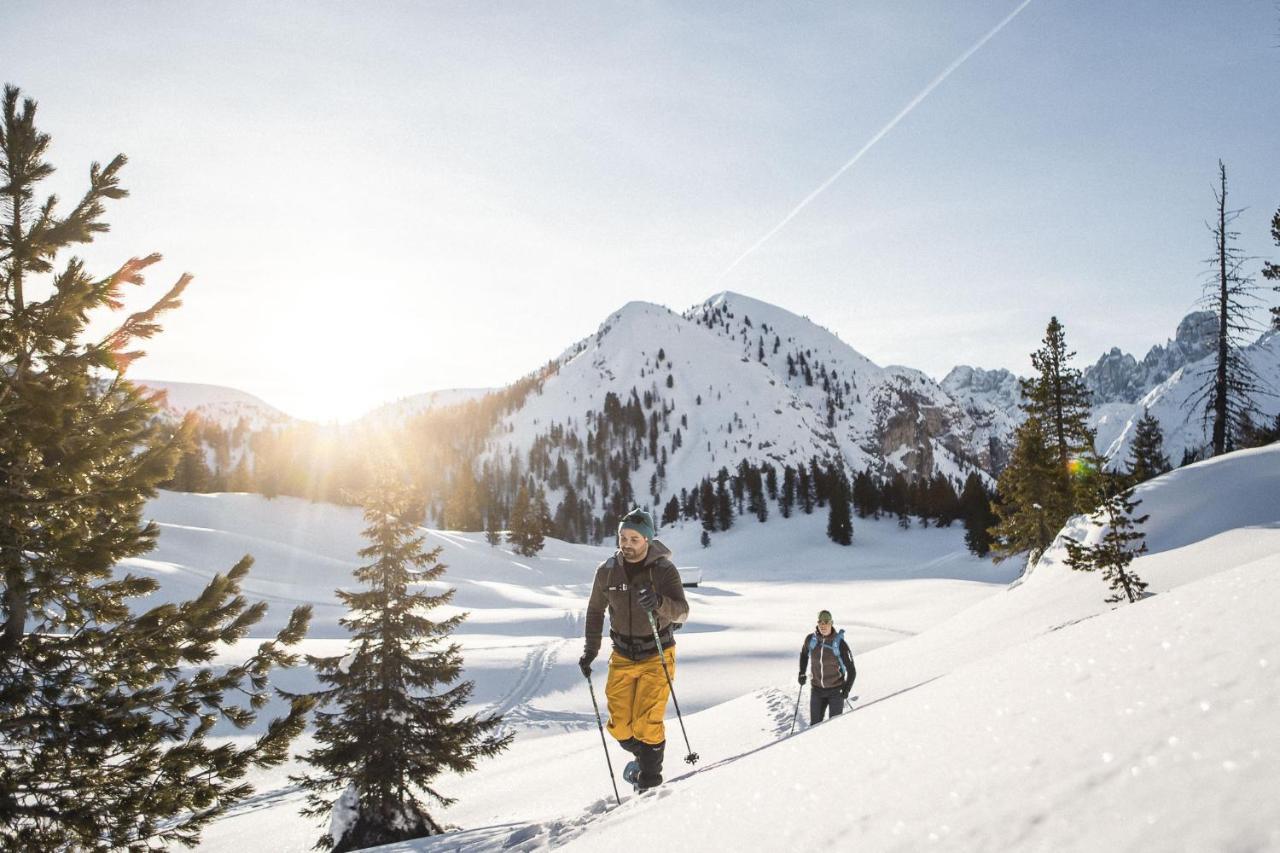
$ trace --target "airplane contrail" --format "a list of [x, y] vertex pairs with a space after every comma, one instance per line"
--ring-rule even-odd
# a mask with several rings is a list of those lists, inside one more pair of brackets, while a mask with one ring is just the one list
[[745, 259], [756, 251], [781, 230], [814, 199], [834, 183], [957, 69], [996, 35], [1030, 4], [1031, 0], [1024, 0], [1017, 7], [941, 72], [846, 162], [833, 174], [807, 196], [776, 225], [728, 266], [718, 277], [717, 281], [721, 280]]

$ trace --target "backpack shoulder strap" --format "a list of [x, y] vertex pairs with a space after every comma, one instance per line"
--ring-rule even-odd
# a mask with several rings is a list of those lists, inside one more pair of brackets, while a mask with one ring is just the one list
[[840, 647], [844, 640], [844, 630], [840, 629], [832, 639], [830, 647], [837, 662], [841, 675], [842, 679], [847, 677], [847, 670], [840, 652]]

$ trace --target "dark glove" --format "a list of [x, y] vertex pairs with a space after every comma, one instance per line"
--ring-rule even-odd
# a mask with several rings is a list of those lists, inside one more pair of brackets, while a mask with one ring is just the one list
[[637, 601], [645, 611], [655, 611], [660, 605], [662, 601], [662, 597], [657, 594], [655, 590], [648, 586], [644, 586], [639, 589]]
[[807, 680], [807, 675], [801, 671], [798, 676], [798, 683], [803, 686]]
[[841, 688], [840, 692], [843, 699], [847, 699], [849, 695], [851, 689], [851, 685], [846, 685]]
[[586, 650], [579, 660], [579, 666], [582, 673], [588, 679], [592, 671], [591, 664], [598, 654], [598, 650]]

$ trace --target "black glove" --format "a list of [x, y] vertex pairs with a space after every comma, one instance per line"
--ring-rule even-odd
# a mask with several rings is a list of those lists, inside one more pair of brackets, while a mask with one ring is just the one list
[[798, 676], [798, 683], [803, 686], [807, 680], [807, 675], [801, 671]]
[[660, 605], [662, 601], [662, 597], [657, 594], [655, 590], [648, 586], [644, 586], [639, 589], [637, 601], [645, 611], [655, 611]]
[[840, 692], [843, 699], [847, 699], [849, 695], [851, 689], [851, 685], [847, 685], [842, 687]]
[[598, 654], [598, 650], [588, 649], [584, 653], [580, 658], [578, 663], [583, 676], [589, 678], [592, 671], [591, 664]]

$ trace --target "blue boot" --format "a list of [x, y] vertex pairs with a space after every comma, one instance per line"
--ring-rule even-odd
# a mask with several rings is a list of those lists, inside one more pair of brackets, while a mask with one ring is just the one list
[[640, 767], [638, 761], [632, 760], [626, 764], [622, 772], [622, 777], [625, 782], [634, 786], [637, 785], [640, 773]]

